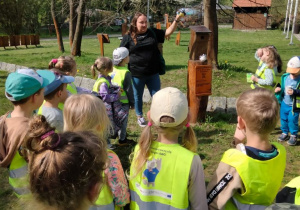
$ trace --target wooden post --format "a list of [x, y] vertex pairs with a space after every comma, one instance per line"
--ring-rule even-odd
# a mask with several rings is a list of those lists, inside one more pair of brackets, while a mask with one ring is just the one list
[[[170, 27], [171, 25], [171, 23], [169, 22], [167, 22], [166, 27], [166, 29]], [[166, 39], [169, 40], [170, 39], [170, 35], [166, 36]]]
[[156, 28], [159, 29], [161, 29], [161, 23], [159, 22], [156, 23]]
[[100, 48], [101, 56], [104, 56], [104, 49], [103, 44], [106, 43], [110, 43], [109, 37], [108, 34], [104, 34], [100, 33], [102, 34], [97, 34], [98, 39], [100, 44]]
[[198, 121], [204, 122], [205, 118], [206, 111], [208, 100], [208, 96], [211, 95], [212, 68], [211, 65], [204, 65], [208, 63], [203, 63], [199, 61], [199, 56], [203, 54], [207, 54], [207, 49], [209, 38], [211, 31], [203, 26], [190, 26], [191, 33], [191, 37], [189, 45], [190, 57], [188, 64], [188, 76], [187, 81], [188, 91], [187, 95], [190, 109], [191, 116], [190, 123], [194, 125]]
[[180, 45], [180, 35], [181, 37], [180, 30], [176, 36], [175, 44], [178, 45]]
[[128, 29], [127, 28], [127, 21], [126, 19], [125, 23], [122, 24], [122, 36], [124, 36]]

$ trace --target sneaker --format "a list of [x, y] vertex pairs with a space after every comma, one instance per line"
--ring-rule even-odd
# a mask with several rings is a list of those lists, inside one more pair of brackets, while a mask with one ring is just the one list
[[137, 143], [136, 142], [130, 139], [124, 138], [126, 139], [121, 141], [120, 139], [119, 142], [119, 146], [133, 145]]
[[107, 149], [112, 150], [114, 150], [118, 147], [114, 144], [108, 144], [107, 147]]
[[143, 117], [140, 118], [139, 117], [137, 121], [140, 127], [146, 127], [147, 123]]
[[295, 146], [297, 143], [297, 136], [293, 135], [292, 134], [287, 142], [287, 144], [291, 146]]
[[290, 138], [289, 137], [287, 134], [283, 133], [278, 137], [278, 141], [281, 142], [286, 141]]

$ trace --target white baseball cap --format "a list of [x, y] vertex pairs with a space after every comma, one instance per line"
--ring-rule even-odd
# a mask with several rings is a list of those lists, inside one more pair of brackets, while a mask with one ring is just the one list
[[113, 52], [113, 64], [116, 65], [117, 65], [124, 59], [129, 55], [129, 52], [127, 48], [123, 47], [118, 47], [120, 48], [116, 48]]
[[[179, 89], [171, 87], [167, 87], [165, 88], [160, 90], [154, 94], [151, 105], [150, 110], [150, 117], [155, 125], [157, 126], [166, 127], [174, 127], [180, 124], [187, 118], [188, 114], [188, 104], [186, 96], [182, 93]], [[174, 122], [169, 123], [160, 121], [162, 116], [166, 116], [174, 118]]]
[[287, 68], [286, 72], [294, 74], [299, 72], [300, 70], [300, 58], [299, 56], [295, 56], [293, 57], [288, 61]]

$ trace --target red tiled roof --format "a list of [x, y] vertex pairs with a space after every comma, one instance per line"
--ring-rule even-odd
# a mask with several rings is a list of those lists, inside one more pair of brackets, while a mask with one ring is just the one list
[[234, 0], [233, 5], [232, 3], [232, 7], [270, 7], [271, 5], [271, 1], [273, 0]]

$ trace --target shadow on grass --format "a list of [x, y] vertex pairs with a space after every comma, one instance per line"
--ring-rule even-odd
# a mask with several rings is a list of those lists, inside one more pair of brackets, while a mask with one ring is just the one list
[[180, 69], [187, 69], [187, 65], [166, 65], [166, 72]]

